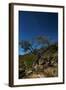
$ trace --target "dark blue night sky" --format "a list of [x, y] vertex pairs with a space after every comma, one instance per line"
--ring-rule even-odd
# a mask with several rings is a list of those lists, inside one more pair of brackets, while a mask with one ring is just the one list
[[[31, 41], [34, 37], [39, 36], [43, 35], [41, 36], [47, 36], [49, 39], [50, 40], [53, 42], [54, 42], [58, 41], [58, 13], [54, 13], [44, 12], [37, 12], [23, 11], [19, 11], [19, 41], [24, 40], [30, 40]], [[21, 53], [21, 49], [19, 49], [19, 53]]]

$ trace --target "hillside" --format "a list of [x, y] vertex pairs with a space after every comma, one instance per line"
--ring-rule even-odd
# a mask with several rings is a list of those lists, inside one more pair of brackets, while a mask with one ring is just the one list
[[40, 57], [41, 58], [36, 57], [38, 56], [33, 54], [29, 53], [31, 54], [21, 55], [19, 57], [19, 76], [20, 80], [22, 78], [36, 78], [40, 77], [38, 78], [43, 77], [54, 77], [58, 76], [58, 48], [57, 44], [52, 44], [54, 45], [51, 45], [47, 48], [43, 48], [38, 50], [38, 52], [41, 52]]

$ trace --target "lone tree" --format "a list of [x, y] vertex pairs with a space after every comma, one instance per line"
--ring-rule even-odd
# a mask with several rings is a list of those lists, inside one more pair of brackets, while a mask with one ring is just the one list
[[[39, 50], [37, 49], [44, 48], [44, 46], [48, 46], [47, 47], [51, 44], [50, 43], [47, 37], [43, 36], [37, 36], [34, 40], [34, 42], [33, 43], [27, 40], [23, 40], [19, 42], [20, 47], [25, 50], [23, 51], [26, 52], [28, 51], [33, 54], [37, 56], [37, 60], [34, 61], [38, 63], [38, 62], [40, 58], [41, 58], [42, 54], [41, 50]], [[35, 46], [36, 44], [36, 48]]]
[[[50, 43], [47, 37], [43, 36], [37, 36], [34, 40], [34, 42], [33, 43], [27, 40], [23, 40], [19, 42], [20, 48], [21, 46], [22, 50], [23, 48], [26, 53], [28, 50], [32, 53], [34, 54], [38, 54], [39, 53], [40, 55], [41, 52], [37, 50], [43, 47], [44, 49], [44, 46], [48, 46], [47, 47], [51, 44]], [[36, 44], [36, 48], [35, 46]]]

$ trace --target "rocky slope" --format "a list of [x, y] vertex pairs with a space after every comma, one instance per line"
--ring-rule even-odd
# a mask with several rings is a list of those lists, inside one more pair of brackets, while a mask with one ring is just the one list
[[43, 53], [40, 54], [40, 58], [37, 57], [37, 55], [29, 54], [23, 56], [19, 56], [19, 78], [34, 78], [49, 77], [57, 77], [58, 75], [58, 48], [57, 44], [52, 44], [54, 45], [51, 45], [47, 48], [41, 49], [39, 50]]

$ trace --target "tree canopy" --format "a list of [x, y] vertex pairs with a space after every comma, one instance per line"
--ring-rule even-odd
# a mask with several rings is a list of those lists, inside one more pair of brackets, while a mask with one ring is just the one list
[[[49, 46], [49, 41], [47, 37], [43, 36], [37, 36], [34, 40], [34, 42], [33, 43], [28, 40], [21, 40], [19, 43], [20, 47], [24, 49], [25, 52], [29, 50], [31, 52], [35, 54], [38, 53], [37, 50], [43, 47], [46, 45], [47, 46]], [[36, 44], [36, 48], [35, 46]], [[38, 49], [37, 48], [38, 46]]]

